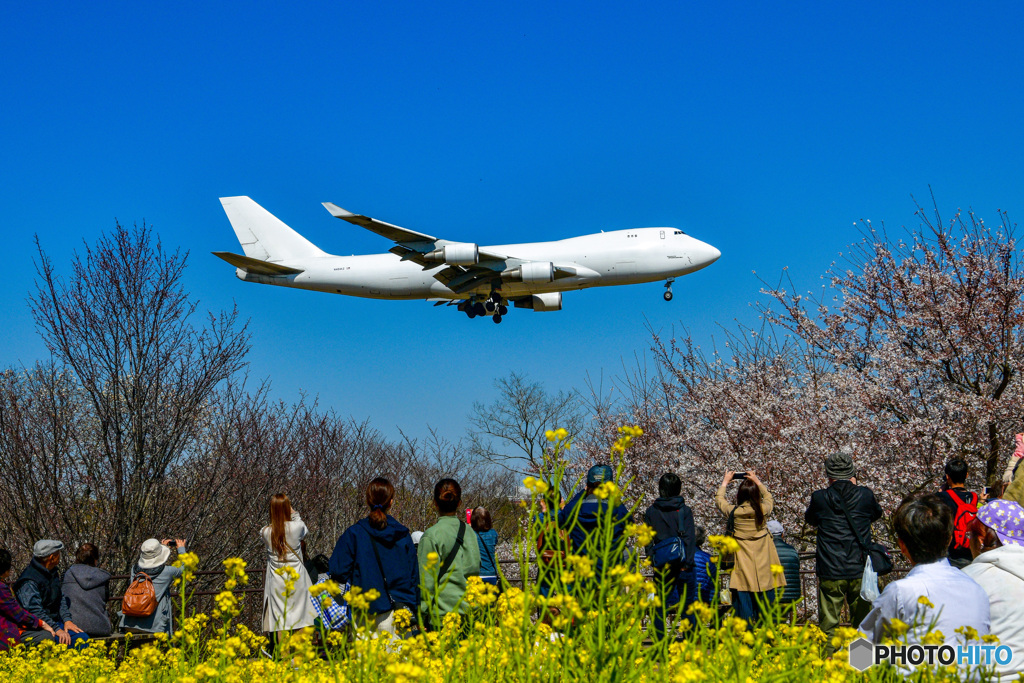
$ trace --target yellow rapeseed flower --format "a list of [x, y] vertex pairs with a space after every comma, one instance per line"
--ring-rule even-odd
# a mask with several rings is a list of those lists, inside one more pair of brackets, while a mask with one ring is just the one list
[[728, 554], [734, 554], [739, 551], [739, 546], [738, 542], [734, 537], [725, 535], [712, 535], [707, 539], [710, 544], [721, 553]]
[[647, 546], [653, 541], [655, 534], [655, 529], [644, 523], [639, 524], [628, 524], [626, 528], [626, 535], [636, 537], [637, 543], [641, 546]]
[[524, 479], [523, 483], [525, 487], [535, 495], [543, 495], [550, 489], [549, 485], [544, 481], [531, 476]]
[[910, 626], [898, 618], [894, 618], [889, 621], [888, 630], [894, 635], [898, 637], [906, 633]]

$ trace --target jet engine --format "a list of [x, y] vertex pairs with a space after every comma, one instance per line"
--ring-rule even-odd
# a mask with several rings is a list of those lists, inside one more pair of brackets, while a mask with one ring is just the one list
[[562, 309], [562, 295], [560, 292], [538, 294], [524, 299], [518, 299], [514, 301], [514, 306], [518, 308], [526, 308], [531, 309], [536, 312], [541, 312], [558, 311]]
[[552, 282], [554, 279], [554, 265], [550, 262], [544, 262], [531, 261], [523, 263], [519, 266], [503, 271], [501, 275], [502, 280], [509, 282], [520, 282], [528, 284], [540, 284]]
[[431, 262], [446, 263], [452, 265], [460, 265], [464, 266], [477, 264], [479, 261], [479, 249], [477, 244], [471, 243], [456, 243], [445, 245], [442, 247], [423, 255], [424, 260]]

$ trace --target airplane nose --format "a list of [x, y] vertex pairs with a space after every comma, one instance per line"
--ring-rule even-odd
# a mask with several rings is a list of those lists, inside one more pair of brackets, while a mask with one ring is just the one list
[[696, 255], [702, 266], [710, 265], [719, 259], [721, 255], [721, 251], [709, 244], [703, 242], [697, 241]]

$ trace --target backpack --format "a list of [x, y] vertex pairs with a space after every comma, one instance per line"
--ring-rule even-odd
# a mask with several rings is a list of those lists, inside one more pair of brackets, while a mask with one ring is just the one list
[[682, 563], [686, 558], [685, 548], [679, 535], [682, 531], [682, 508], [678, 511], [680, 526], [675, 536], [662, 539], [648, 546], [647, 555], [651, 560], [653, 566], [659, 568], [672, 563]]
[[154, 585], [150, 576], [142, 572], [138, 572], [132, 580], [122, 599], [122, 612], [125, 616], [134, 617], [148, 617], [155, 613], [158, 603]]
[[956, 549], [969, 549], [969, 542], [967, 535], [971, 522], [976, 518], [978, 509], [978, 494], [970, 492], [970, 502], [966, 502], [950, 490], [946, 491], [956, 505], [956, 510], [953, 522], [953, 544]]

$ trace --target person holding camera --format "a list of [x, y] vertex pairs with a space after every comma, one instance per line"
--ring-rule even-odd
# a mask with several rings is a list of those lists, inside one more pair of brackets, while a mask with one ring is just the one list
[[856, 471], [851, 457], [848, 453], [838, 452], [829, 456], [825, 463], [825, 471], [829, 484], [827, 488], [813, 492], [805, 516], [806, 523], [817, 528], [815, 569], [818, 580], [819, 626], [826, 635], [826, 649], [829, 654], [834, 650], [831, 644], [833, 633], [839, 622], [844, 599], [848, 605], [852, 624], [859, 624], [871, 610], [871, 604], [861, 597], [861, 582], [866, 560], [857, 537], [872, 543], [871, 524], [882, 517], [882, 511], [871, 489], [856, 483]]
[[[744, 472], [727, 471], [716, 494], [716, 505], [727, 518], [728, 530], [740, 546], [735, 559], [735, 566], [730, 578], [730, 589], [736, 591], [735, 611], [737, 616], [752, 622], [758, 619], [762, 611], [774, 601], [777, 589], [786, 586], [784, 575], [772, 573], [772, 565], [780, 566], [779, 557], [773, 540], [766, 527], [767, 519], [773, 509], [774, 503], [771, 494], [757, 476], [755, 470]], [[729, 502], [726, 495], [728, 485], [737, 479], [740, 483], [733, 503]]]
[[147, 589], [152, 595], [154, 603], [139, 614], [125, 614], [126, 606], [123, 602], [119, 625], [120, 630], [141, 633], [165, 633], [169, 635], [174, 633], [173, 616], [173, 601], [171, 593], [175, 580], [181, 577], [184, 571], [182, 567], [167, 565], [171, 555], [170, 545], [174, 545], [179, 556], [187, 552], [186, 543], [184, 539], [168, 539], [160, 540], [151, 537], [142, 543], [138, 560], [131, 570], [130, 582], [126, 595], [131, 591], [135, 583], [148, 584]]

